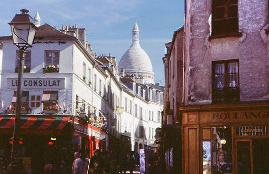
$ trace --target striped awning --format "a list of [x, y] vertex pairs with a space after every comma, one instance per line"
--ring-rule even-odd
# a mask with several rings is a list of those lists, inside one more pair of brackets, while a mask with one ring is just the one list
[[[21, 116], [20, 119], [20, 128], [23, 129], [29, 129], [48, 130], [60, 130], [64, 128], [70, 120], [70, 116], [53, 116], [40, 115], [36, 116]], [[13, 128], [15, 119], [15, 116], [13, 115], [7, 115], [1, 116], [0, 114], [0, 129], [6, 129]]]

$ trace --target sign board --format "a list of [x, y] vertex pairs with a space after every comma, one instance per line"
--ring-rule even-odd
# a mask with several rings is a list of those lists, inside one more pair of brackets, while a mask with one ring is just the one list
[[[63, 78], [23, 78], [22, 81], [22, 89], [64, 89], [65, 87], [65, 79]], [[17, 78], [7, 78], [7, 87], [11, 89], [16, 89], [17, 87]]]
[[[199, 119], [200, 123], [233, 123], [252, 122], [269, 122], [269, 110], [260, 110], [258, 111], [233, 111], [215, 112], [201, 112], [200, 115]], [[189, 123], [189, 118], [188, 121]]]
[[140, 149], [139, 151], [140, 161], [140, 173], [143, 174], [145, 173], [145, 153], [144, 149]]
[[237, 126], [236, 133], [239, 136], [266, 136], [267, 134], [267, 127], [265, 126], [239, 126], [238, 128]]

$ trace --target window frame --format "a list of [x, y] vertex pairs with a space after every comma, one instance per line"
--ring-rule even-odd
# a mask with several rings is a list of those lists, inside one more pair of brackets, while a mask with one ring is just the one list
[[87, 63], [83, 62], [83, 70], [82, 68], [83, 72], [83, 81], [86, 81], [86, 73], [87, 69], [86, 71], [87, 67], [86, 69], [86, 64]]
[[[30, 92], [28, 91], [21, 91], [21, 109], [21, 113], [29, 113], [30, 111], [30, 105], [29, 103], [30, 99], [29, 101], [30, 96]], [[16, 108], [16, 104], [18, 103], [14, 102], [11, 102], [11, 106], [12, 105], [14, 109]], [[17, 97], [17, 91], [13, 91], [13, 96], [11, 97]], [[25, 96], [26, 98], [26, 100], [24, 101], [22, 100]], [[15, 112], [15, 110], [13, 111]]]
[[88, 78], [89, 78], [88, 80], [89, 86], [92, 82], [92, 78], [91, 74], [92, 76], [91, 68], [88, 68]]
[[[239, 5], [238, 0], [221, 0], [224, 2], [222, 3], [221, 4], [219, 0], [212, 0], [212, 19], [211, 23], [212, 29], [212, 34], [210, 34], [214, 37], [223, 37], [233, 35], [239, 35], [240, 37], [239, 28], [239, 13], [238, 15], [239, 9]], [[224, 25], [230, 27], [223, 27]], [[221, 10], [223, 11], [221, 14]]]
[[[59, 72], [60, 56], [60, 50], [45, 50], [44, 53], [44, 72], [47, 73], [55, 72]], [[50, 53], [57, 53], [58, 55], [58, 57], [47, 57], [47, 55]], [[47, 62], [48, 58], [50, 58], [51, 64], [50, 64]], [[58, 62], [57, 60], [56, 64], [54, 63], [56, 58], [58, 58]]]
[[94, 89], [95, 93], [97, 89], [97, 76], [98, 75], [94, 74]]
[[[31, 70], [31, 58], [32, 60], [31, 55], [31, 50], [26, 50], [25, 53], [24, 62], [23, 67], [24, 65], [23, 72], [24, 73], [29, 73]], [[19, 56], [20, 52], [19, 54], [19, 50], [16, 50], [16, 54], [15, 67], [15, 73], [18, 73], [18, 65], [20, 57]], [[28, 67], [26, 63], [28, 59], [28, 62], [30, 59], [30, 65], [29, 63]]]
[[[43, 107], [42, 108], [43, 112], [58, 112], [59, 110], [58, 103], [59, 105], [59, 91], [43, 91], [43, 94], [41, 95], [48, 94], [57, 94], [56, 100], [53, 100], [43, 101], [41, 97], [41, 102], [43, 103]], [[45, 109], [48, 108], [50, 109]]]
[[[31, 100], [30, 101], [31, 105], [30, 103], [31, 108], [39, 108], [41, 105], [41, 96], [39, 95], [31, 95]], [[39, 101], [38, 99], [39, 97]]]
[[[240, 67], [239, 63], [239, 59], [231, 59], [229, 60], [224, 60], [216, 61], [212, 61], [212, 103], [232, 103], [239, 102], [240, 100], [240, 74], [239, 67]], [[216, 82], [215, 74], [216, 76], [215, 68], [217, 64], [224, 64], [224, 86], [222, 90], [218, 90], [215, 86]], [[237, 63], [237, 83], [235, 87], [230, 87], [229, 84], [229, 78], [228, 65], [232, 63]], [[219, 97], [223, 94], [222, 98]]]

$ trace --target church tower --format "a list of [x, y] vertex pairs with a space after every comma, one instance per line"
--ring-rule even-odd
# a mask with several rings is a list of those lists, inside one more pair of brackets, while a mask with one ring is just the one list
[[34, 23], [36, 27], [39, 27], [41, 24], [41, 19], [37, 10], [35, 17], [34, 18]]

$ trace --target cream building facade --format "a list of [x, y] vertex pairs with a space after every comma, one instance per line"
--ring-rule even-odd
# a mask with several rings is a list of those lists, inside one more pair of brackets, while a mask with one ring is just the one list
[[[99, 120], [93, 124], [101, 129], [104, 133], [98, 133], [91, 130], [87, 133], [102, 140], [107, 140], [110, 134], [118, 135], [123, 134], [130, 137], [132, 150], [138, 150], [138, 148], [154, 144], [155, 137], [155, 129], [161, 126], [161, 118], [163, 89], [158, 85], [154, 84], [154, 75], [149, 57], [147, 55], [139, 45], [139, 38], [137, 41], [138, 25], [134, 27], [134, 39], [136, 49], [140, 50], [136, 56], [142, 55], [146, 57], [147, 67], [139, 67], [139, 65], [129, 68], [121, 60], [120, 67], [125, 69], [126, 74], [131, 72], [135, 74], [142, 75], [146, 79], [142, 81], [137, 78], [127, 77], [131, 81], [132, 86], [126, 86], [130, 83], [124, 83], [125, 76], [121, 76], [118, 70], [115, 58], [110, 56], [103, 56], [97, 57], [90, 47], [86, 39], [86, 29], [75, 26], [63, 27], [59, 30], [47, 24], [40, 24], [40, 18], [38, 14], [35, 18], [38, 29], [36, 34], [35, 43], [32, 48], [28, 50], [26, 54], [23, 78], [23, 89], [24, 91], [22, 99], [25, 106], [24, 114], [40, 116], [48, 114], [55, 115], [70, 115], [76, 117], [84, 117], [90, 120], [92, 119]], [[14, 108], [17, 72], [16, 61], [18, 49], [13, 45], [11, 36], [2, 36], [0, 39], [1, 44], [0, 55], [1, 84], [0, 85], [1, 113], [11, 113]], [[129, 60], [132, 61], [132, 55]], [[106, 146], [109, 146], [108, 140]]]

